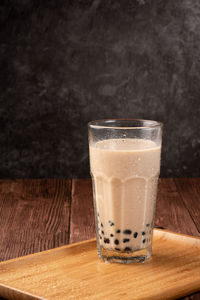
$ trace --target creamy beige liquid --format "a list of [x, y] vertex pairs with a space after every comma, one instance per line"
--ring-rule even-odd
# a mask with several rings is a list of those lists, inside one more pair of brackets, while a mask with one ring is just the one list
[[152, 237], [153, 220], [157, 190], [157, 184], [160, 168], [160, 154], [161, 148], [151, 141], [144, 139], [110, 139], [98, 142], [90, 147], [90, 165], [94, 188], [94, 193], [97, 215], [98, 230], [100, 245], [104, 248], [119, 251], [133, 251], [148, 247]]

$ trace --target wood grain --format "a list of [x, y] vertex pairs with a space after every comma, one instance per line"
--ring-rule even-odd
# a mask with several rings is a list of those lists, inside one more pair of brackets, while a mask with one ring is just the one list
[[92, 188], [91, 179], [73, 179], [72, 184], [72, 194], [71, 207], [70, 230], [70, 243], [81, 241], [95, 237], [94, 213], [93, 205]]
[[[87, 300], [104, 299], [114, 300], [123, 299], [162, 300], [173, 299], [177, 297], [197, 290], [200, 284], [200, 239], [171, 233], [164, 231], [155, 230], [154, 234], [153, 249], [153, 258], [144, 264], [133, 264], [129, 265], [113, 264], [106, 264], [98, 260], [95, 240], [66, 246], [22, 258], [0, 263], [0, 294], [11, 299], [20, 299], [22, 294], [24, 299], [38, 299], [38, 297], [49, 299], [89, 299]], [[30, 294], [23, 294], [24, 291]], [[6, 286], [9, 285], [13, 290]]]
[[165, 179], [160, 179], [158, 189], [158, 194], [156, 210], [155, 226], [161, 226], [165, 228], [176, 232], [183, 233], [191, 235], [200, 236], [196, 226], [193, 221], [189, 213], [187, 208], [184, 204], [181, 197], [176, 185], [172, 178]]
[[0, 259], [1, 261], [56, 247], [62, 245], [69, 243], [69, 226], [70, 206], [71, 180], [58, 180], [54, 179], [42, 180], [26, 180], [12, 180], [0, 181]]
[[[0, 261], [45, 250], [90, 238], [95, 236], [94, 220], [93, 213], [92, 188], [90, 179], [75, 179], [71, 180], [61, 179], [26, 179], [22, 180], [0, 180]], [[181, 179], [161, 179], [159, 183], [155, 225], [163, 227], [173, 231], [199, 236], [200, 224], [200, 219], [199, 215], [200, 209], [200, 178], [189, 178]], [[183, 298], [186, 300], [196, 300], [200, 299], [200, 293]]]
[[200, 234], [200, 179], [198, 178], [181, 178], [179, 179], [174, 179], [178, 191], [180, 195], [181, 196], [186, 208], [188, 209], [190, 215]]

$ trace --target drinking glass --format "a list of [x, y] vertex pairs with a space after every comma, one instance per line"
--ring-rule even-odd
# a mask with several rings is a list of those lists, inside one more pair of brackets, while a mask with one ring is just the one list
[[105, 261], [123, 263], [144, 262], [151, 257], [152, 249], [152, 241], [157, 191], [157, 184], [160, 171], [161, 142], [162, 136], [162, 123], [150, 120], [134, 119], [111, 119], [109, 120], [100, 120], [89, 122], [88, 127], [90, 163], [90, 168], [92, 180], [96, 231], [98, 256]]

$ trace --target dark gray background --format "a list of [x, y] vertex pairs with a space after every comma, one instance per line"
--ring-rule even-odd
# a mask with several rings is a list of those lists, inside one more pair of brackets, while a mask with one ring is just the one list
[[131, 0], [57, 1], [12, 0], [0, 2], [0, 164], [0, 178], [40, 177], [89, 177], [89, 171], [87, 137], [87, 121], [103, 118], [144, 118], [158, 120], [164, 122], [163, 150], [161, 176], [200, 176], [200, 137], [199, 133], [200, 127], [200, 0]]

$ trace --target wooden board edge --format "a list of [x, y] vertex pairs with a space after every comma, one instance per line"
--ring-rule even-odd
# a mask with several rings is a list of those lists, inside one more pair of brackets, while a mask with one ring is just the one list
[[170, 230], [164, 229], [154, 228], [154, 232], [160, 233], [164, 233], [176, 236], [183, 237], [191, 239], [199, 240], [200, 242], [200, 237], [198, 236], [189, 235], [181, 233], [175, 232]]
[[195, 283], [195, 286], [191, 287], [190, 284], [185, 285], [183, 290], [176, 292], [176, 297], [173, 290], [169, 290], [164, 296], [162, 293], [158, 293], [150, 297], [149, 296], [141, 298], [143, 299], [141, 300], [168, 300], [177, 299], [185, 297], [189, 297], [191, 295], [195, 293], [200, 292], [200, 288], [199, 281]]
[[[10, 299], [19, 299], [24, 300], [22, 299], [31, 300], [44, 300], [46, 299], [35, 295], [28, 292], [22, 291], [22, 290], [11, 287], [9, 285], [5, 285], [1, 283], [0, 284], [0, 296], [3, 297]], [[11, 296], [13, 295], [14, 297]], [[25, 299], [24, 297], [25, 295]]]
[[[62, 246], [47, 250], [31, 254], [8, 260], [1, 262], [0, 261], [0, 266], [17, 261], [23, 260], [23, 259], [42, 255], [59, 251], [61, 251], [64, 249], [66, 249], [76, 247], [78, 246], [96, 242], [96, 238], [92, 238], [94, 239], [85, 240], [85, 241], [78, 242], [71, 244]], [[200, 241], [200, 237], [192, 236], [184, 234], [171, 231], [166, 229], [162, 229], [154, 228], [154, 234], [159, 234], [157, 235], [162, 236], [162, 234], [168, 234], [172, 236], [173, 237], [183, 237], [187, 239], [196, 240]]]
[[92, 239], [87, 240], [79, 242], [78, 242], [71, 244], [58, 247], [43, 251], [34, 253], [19, 257], [15, 258], [0, 262], [0, 266], [7, 263], [23, 260], [23, 259], [42, 255], [55, 252], [59, 250], [59, 251], [67, 248], [71, 248], [82, 245], [92, 242], [94, 242], [97, 240], [94, 238]]

